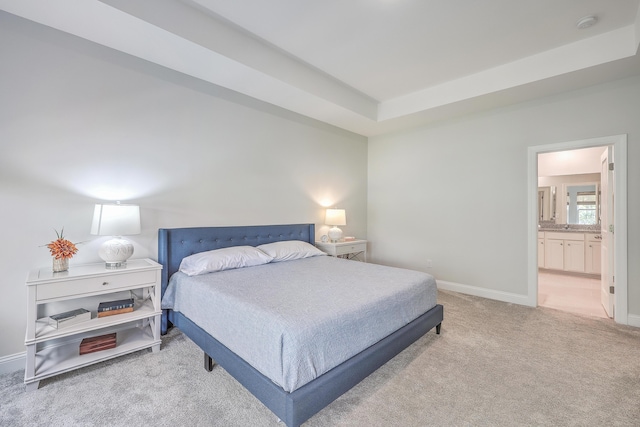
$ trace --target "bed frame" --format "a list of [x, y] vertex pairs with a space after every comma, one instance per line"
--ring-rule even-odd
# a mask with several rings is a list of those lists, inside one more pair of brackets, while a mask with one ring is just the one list
[[[286, 392], [182, 314], [168, 310], [163, 311], [161, 328], [163, 335], [171, 325], [176, 326], [205, 352], [205, 368], [210, 371], [214, 360], [255, 396], [289, 427], [297, 427], [388, 361], [434, 327], [439, 335], [443, 314], [443, 306], [437, 305], [431, 310], [372, 346], [293, 392]], [[181, 260], [185, 257], [195, 253], [232, 246], [247, 245], [253, 246], [285, 240], [300, 240], [314, 244], [315, 236], [315, 224], [282, 225], [159, 229], [158, 242], [158, 261], [163, 266], [161, 284], [163, 296], [170, 276], [178, 270]]]

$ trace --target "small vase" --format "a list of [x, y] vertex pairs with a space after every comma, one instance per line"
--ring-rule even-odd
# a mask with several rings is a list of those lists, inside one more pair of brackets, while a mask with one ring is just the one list
[[53, 260], [53, 272], [60, 272], [67, 271], [69, 268], [69, 258], [58, 258], [58, 259], [54, 257]]

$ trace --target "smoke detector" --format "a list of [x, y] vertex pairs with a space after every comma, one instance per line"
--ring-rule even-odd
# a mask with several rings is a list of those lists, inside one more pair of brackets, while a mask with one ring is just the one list
[[591, 15], [581, 18], [577, 23], [577, 28], [580, 29], [585, 29], [590, 27], [596, 24], [597, 20], [596, 16]]

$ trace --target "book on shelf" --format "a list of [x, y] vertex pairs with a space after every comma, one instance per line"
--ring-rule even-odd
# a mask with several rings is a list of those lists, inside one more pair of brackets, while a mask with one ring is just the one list
[[103, 311], [101, 313], [100, 310], [97, 314], [97, 317], [100, 318], [108, 316], [126, 313], [131, 312], [135, 311], [134, 310], [133, 306], [114, 310]]
[[127, 308], [134, 308], [134, 298], [125, 299], [105, 302], [99, 303], [97, 312], [105, 312], [115, 310], [119, 310]]
[[69, 326], [86, 321], [91, 320], [91, 312], [83, 308], [79, 308], [74, 310], [49, 316], [48, 321], [49, 325], [57, 329]]
[[111, 333], [104, 335], [86, 338], [81, 341], [79, 349], [79, 354], [81, 355], [91, 353], [116, 347], [116, 333]]

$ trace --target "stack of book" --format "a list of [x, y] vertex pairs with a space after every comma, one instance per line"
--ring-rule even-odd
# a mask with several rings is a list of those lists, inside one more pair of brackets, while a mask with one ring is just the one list
[[82, 340], [80, 345], [79, 352], [80, 355], [91, 353], [116, 347], [116, 333], [112, 333], [108, 334], [94, 337], [86, 338]]
[[84, 321], [91, 320], [91, 312], [85, 309], [81, 308], [74, 310], [70, 311], [49, 316], [48, 321], [49, 325], [57, 329], [70, 326]]
[[125, 313], [134, 311], [134, 298], [119, 300], [114, 301], [102, 302], [98, 305], [97, 315], [99, 318], [107, 316]]

